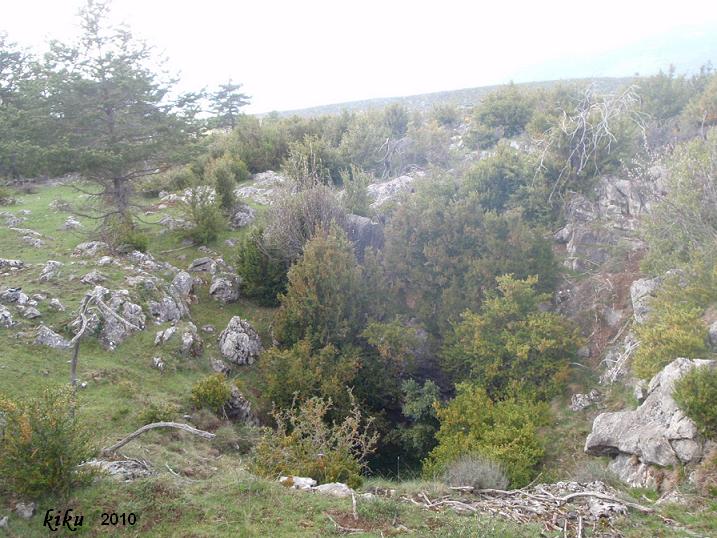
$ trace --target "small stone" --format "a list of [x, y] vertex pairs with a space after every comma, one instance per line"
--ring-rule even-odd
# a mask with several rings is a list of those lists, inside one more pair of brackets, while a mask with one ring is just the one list
[[36, 308], [32, 307], [27, 307], [23, 313], [23, 317], [27, 319], [35, 319], [41, 317], [42, 314]]
[[62, 229], [65, 230], [76, 230], [84, 227], [83, 226], [82, 223], [74, 216], [70, 215], [63, 224]]
[[202, 257], [204, 258], [199, 258], [192, 261], [188, 268], [188, 272], [208, 272], [213, 273], [216, 269], [216, 264], [214, 260], [210, 257]]
[[83, 284], [96, 285], [106, 281], [107, 279], [103, 274], [96, 270], [93, 270], [82, 277], [80, 280]]
[[210, 324], [205, 324], [207, 325], [202, 326], [202, 331], [206, 333], [213, 333], [215, 332], [215, 328], [214, 326]]
[[114, 261], [114, 258], [111, 256], [102, 256], [97, 262], [98, 265], [103, 266], [111, 265]]
[[345, 484], [336, 482], [332, 483], [322, 484], [312, 489], [317, 492], [323, 494], [341, 498], [350, 496], [354, 491]]
[[30, 502], [26, 503], [18, 502], [15, 506], [15, 511], [20, 517], [24, 519], [28, 519], [32, 518], [35, 513], [36, 508], [36, 504], [34, 502]]
[[166, 365], [162, 358], [158, 356], [154, 357], [153, 356], [152, 363], [153, 367], [161, 371], [164, 371]]
[[66, 341], [63, 337], [53, 331], [45, 325], [41, 325], [37, 331], [37, 335], [34, 341], [35, 345], [44, 345], [56, 349], [66, 349], [70, 346], [70, 342]]
[[294, 489], [305, 490], [309, 490], [314, 487], [318, 483], [313, 479], [308, 477], [290, 476], [281, 476], [278, 481], [283, 485], [290, 488]]
[[65, 308], [63, 304], [61, 303], [59, 299], [55, 298], [52, 298], [49, 303], [49, 307], [56, 311], [60, 312], [64, 312]]

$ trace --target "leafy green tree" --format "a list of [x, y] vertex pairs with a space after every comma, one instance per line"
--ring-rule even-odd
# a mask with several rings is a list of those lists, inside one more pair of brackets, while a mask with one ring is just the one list
[[537, 227], [527, 225], [518, 212], [509, 212], [499, 215], [483, 210], [478, 193], [462, 191], [452, 180], [435, 179], [429, 184], [419, 184], [417, 193], [398, 207], [385, 230], [384, 264], [388, 286], [396, 303], [418, 318], [431, 333], [445, 331], [458, 313], [468, 309], [477, 311], [487, 291], [495, 286], [495, 276], [513, 272], [517, 279], [538, 274], [540, 291], [551, 290], [558, 271], [550, 246]]
[[76, 43], [70, 45], [54, 42], [47, 57], [51, 68], [51, 98], [54, 114], [61, 118], [61, 126], [82, 175], [100, 187], [99, 195], [106, 204], [101, 217], [116, 215], [131, 222], [133, 184], [144, 177], [155, 174], [188, 157], [187, 145], [198, 135], [198, 124], [192, 121], [197, 109], [195, 105], [198, 96], [183, 95], [175, 99], [169, 97], [172, 84], [153, 70], [153, 57], [149, 46], [133, 37], [128, 29], [110, 27], [107, 23], [109, 3], [90, 0], [81, 13], [82, 34]]
[[535, 476], [537, 468], [544, 454], [544, 443], [539, 434], [539, 428], [547, 423], [548, 409], [546, 404], [511, 399], [493, 402], [482, 387], [466, 383], [458, 384], [456, 397], [444, 406], [437, 406], [437, 416], [441, 426], [435, 437], [438, 444], [424, 461], [423, 472], [426, 477], [432, 478], [444, 472], [449, 465], [465, 455], [474, 454], [499, 463], [508, 475], [512, 487], [523, 487]]
[[487, 95], [476, 108], [474, 116], [477, 123], [492, 129], [500, 129], [503, 137], [510, 138], [520, 134], [530, 120], [534, 109], [534, 104], [530, 94], [529, 94], [512, 83]]
[[283, 346], [290, 346], [303, 339], [308, 339], [316, 347], [322, 347], [330, 343], [340, 345], [352, 342], [365, 324], [363, 309], [364, 304], [361, 274], [361, 269], [356, 260], [352, 245], [340, 229], [333, 227], [329, 230], [321, 230], [306, 244], [302, 257], [289, 269], [287, 292], [279, 297], [281, 306], [274, 320], [274, 336]]
[[249, 97], [240, 91], [242, 85], [233, 83], [230, 79], [227, 83], [219, 85], [218, 89], [210, 94], [210, 110], [214, 115], [211, 124], [219, 128], [228, 128], [232, 130], [237, 126], [237, 119], [241, 114], [241, 108], [249, 104]]
[[266, 306], [278, 306], [280, 293], [286, 292], [288, 264], [278, 256], [274, 255], [268, 247], [263, 242], [263, 228], [254, 228], [243, 238], [238, 248], [236, 261], [238, 274], [242, 277], [241, 289], [244, 296], [254, 299], [260, 304]]
[[271, 348], [263, 353], [260, 365], [262, 392], [262, 397], [268, 404], [272, 404], [281, 409], [289, 409], [294, 401], [301, 403], [313, 397], [329, 398], [334, 403], [329, 418], [343, 417], [350, 409], [351, 402], [345, 387], [352, 387], [359, 367], [359, 359], [355, 350], [343, 353], [331, 344], [317, 350], [312, 349], [311, 343], [307, 340], [301, 340], [288, 349]]
[[536, 278], [530, 277], [524, 280], [516, 280], [510, 275], [498, 277], [498, 290], [484, 302], [479, 313], [465, 312], [461, 323], [456, 325], [454, 335], [444, 351], [445, 364], [456, 380], [470, 379], [485, 390], [492, 399], [502, 399], [515, 395], [527, 395], [541, 399], [548, 399], [556, 394], [565, 383], [570, 361], [575, 360], [580, 341], [577, 331], [567, 319], [555, 313], [540, 311], [539, 304], [549, 300], [549, 295], [535, 292]]
[[478, 162], [466, 175], [464, 188], [478, 193], [481, 205], [484, 209], [501, 212], [509, 206], [512, 197], [534, 177], [536, 165], [526, 154], [512, 148], [507, 144], [499, 144], [494, 154]]
[[436, 445], [435, 435], [440, 425], [436, 412], [436, 402], [440, 401], [440, 392], [438, 386], [431, 380], [427, 380], [422, 385], [413, 379], [408, 379], [401, 384], [403, 396], [402, 414], [409, 420], [409, 424], [401, 429], [401, 434], [404, 454], [416, 463], [425, 458]]

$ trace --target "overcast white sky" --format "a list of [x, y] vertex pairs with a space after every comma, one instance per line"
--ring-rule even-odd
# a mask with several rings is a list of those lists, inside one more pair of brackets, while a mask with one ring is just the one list
[[[180, 71], [183, 90], [215, 85], [232, 77], [252, 96], [251, 112], [289, 109], [375, 97], [405, 95], [533, 79], [645, 73], [692, 53], [701, 55], [699, 60], [717, 62], [717, 0], [643, 1], [619, 0], [582, 1], [578, 0], [487, 1], [321, 0], [302, 1], [156, 0], [114, 0], [113, 19], [128, 23], [136, 34], [148, 40], [169, 57], [172, 70]], [[5, 0], [0, 17], [0, 29], [22, 44], [40, 48], [47, 37], [67, 39], [77, 31], [76, 14], [83, 0]]]

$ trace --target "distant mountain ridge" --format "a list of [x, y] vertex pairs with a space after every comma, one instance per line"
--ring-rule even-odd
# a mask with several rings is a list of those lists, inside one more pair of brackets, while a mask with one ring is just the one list
[[[443, 104], [450, 104], [458, 106], [472, 106], [481, 101], [484, 96], [506, 84], [494, 85], [443, 91], [406, 96], [375, 98], [316, 106], [307, 108], [275, 112], [271, 113], [281, 116], [292, 116], [309, 117], [339, 114], [345, 110], [351, 112], [363, 111], [371, 109], [378, 109], [392, 104], [399, 103], [411, 109], [426, 110], [436, 105]], [[635, 79], [635, 77], [597, 77], [592, 78], [562, 79], [536, 82], [516, 83], [518, 87], [533, 88], [546, 88], [560, 84], [571, 85], [575, 84], [594, 85], [601, 91], [612, 91]], [[265, 112], [256, 116], [268, 116]]]

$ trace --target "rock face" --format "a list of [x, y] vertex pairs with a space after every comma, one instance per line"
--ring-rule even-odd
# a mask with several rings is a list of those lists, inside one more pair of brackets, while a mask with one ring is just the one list
[[715, 367], [715, 361], [679, 358], [667, 366], [650, 381], [645, 401], [635, 410], [599, 414], [594, 421], [592, 431], [586, 440], [585, 451], [593, 455], [608, 455], [614, 457], [611, 467], [625, 482], [635, 486], [645, 486], [650, 484], [649, 465], [665, 466], [696, 463], [702, 458], [704, 444], [693, 421], [680, 410], [672, 397], [675, 382], [693, 367]]
[[190, 297], [193, 291], [194, 283], [193, 277], [187, 271], [180, 271], [174, 277], [171, 284], [183, 300], [190, 303]]
[[650, 310], [649, 304], [651, 299], [656, 291], [660, 286], [662, 282], [662, 277], [657, 277], [650, 279], [639, 279], [633, 282], [630, 288], [630, 293], [635, 321], [641, 324], [646, 322], [649, 316]]
[[414, 178], [407, 175], [403, 175], [386, 182], [370, 184], [367, 187], [368, 194], [373, 200], [371, 207], [375, 208], [379, 208], [387, 202], [394, 199], [400, 194], [414, 191]]
[[238, 300], [240, 295], [239, 291], [240, 281], [238, 276], [230, 273], [217, 273], [213, 275], [209, 290], [209, 294], [215, 299], [225, 304], [235, 302]]
[[237, 230], [247, 226], [254, 222], [255, 218], [255, 214], [254, 209], [247, 205], [243, 204], [234, 209], [234, 210], [230, 220], [230, 225], [232, 229]]
[[371, 219], [359, 215], [349, 214], [346, 218], [346, 229], [349, 240], [353, 243], [358, 257], [362, 258], [365, 249], [370, 247], [378, 250], [383, 247], [384, 239], [384, 234], [383, 227], [380, 223], [372, 221]]
[[565, 211], [568, 224], [554, 235], [555, 241], [566, 243], [568, 256], [565, 264], [574, 270], [593, 270], [604, 263], [620, 243], [633, 250], [643, 247], [635, 233], [641, 216], [649, 212], [652, 203], [661, 195], [662, 191], [657, 180], [650, 178], [628, 180], [610, 176], [603, 176], [600, 180], [591, 199], [581, 194], [575, 194], [566, 204]]
[[61, 336], [44, 325], [42, 325], [38, 328], [36, 337], [34, 341], [35, 345], [42, 345], [56, 349], [66, 349], [70, 347], [70, 343]]
[[239, 365], [252, 364], [262, 350], [260, 338], [251, 325], [246, 321], [237, 316], [233, 316], [225, 330], [220, 333], [219, 340], [219, 345], [222, 355], [229, 361]]
[[40, 275], [39, 280], [45, 282], [56, 279], [59, 276], [61, 267], [65, 264], [61, 262], [53, 260], [48, 260], [45, 264]]
[[236, 197], [249, 199], [259, 204], [266, 205], [271, 205], [280, 188], [287, 180], [284, 176], [272, 171], [267, 171], [253, 175], [253, 185], [239, 188], [235, 190]]
[[251, 405], [244, 397], [236, 386], [232, 386], [231, 395], [229, 400], [225, 405], [224, 410], [228, 419], [253, 424], [259, 424], [251, 409]]

